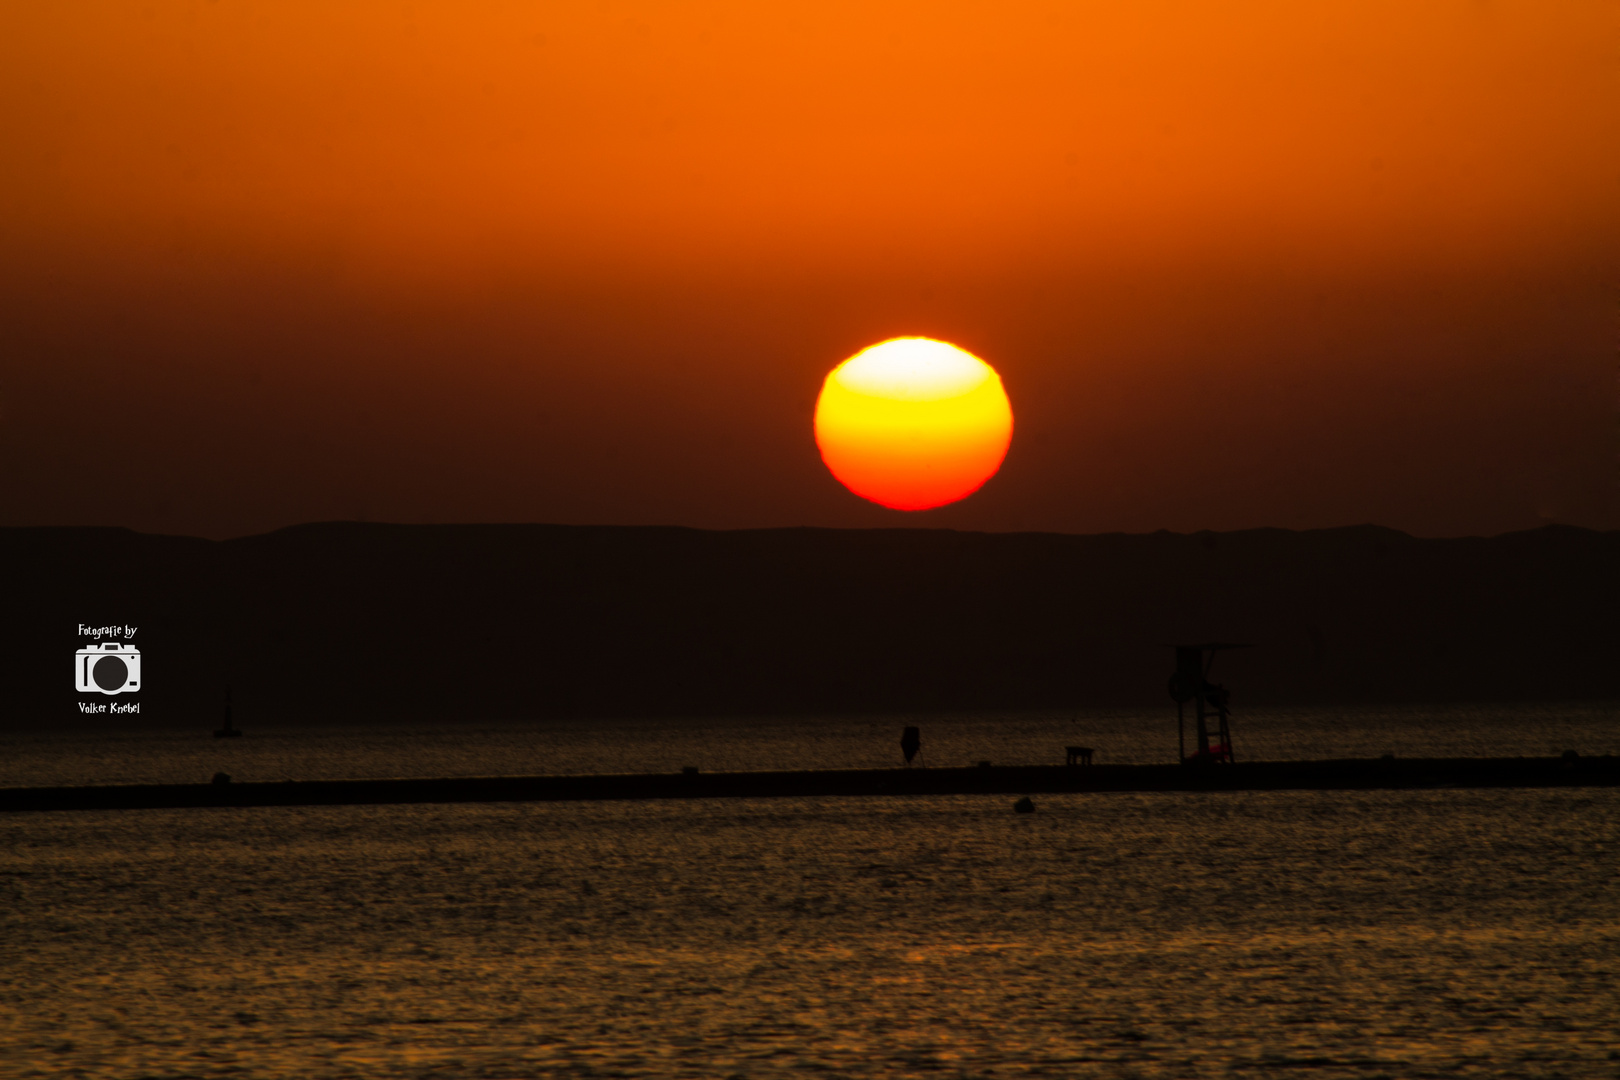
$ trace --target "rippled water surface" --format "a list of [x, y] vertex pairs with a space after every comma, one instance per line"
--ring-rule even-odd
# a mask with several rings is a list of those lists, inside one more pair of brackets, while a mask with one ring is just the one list
[[12, 814], [0, 817], [0, 1072], [8, 1077], [695, 1076], [1169, 1077], [1238, 1075], [1615, 1077], [1620, 1009], [1620, 791], [1549, 790], [1041, 796], [1035, 814], [1014, 815], [1004, 797], [740, 800]]
[[[239, 780], [672, 772], [691, 765], [707, 771], [892, 767], [901, 763], [898, 743], [903, 726], [916, 723], [922, 730], [921, 765], [1062, 764], [1065, 745], [1091, 745], [1098, 763], [1174, 762], [1177, 757], [1177, 721], [1171, 709], [904, 717], [545, 721], [361, 727], [248, 724], [244, 738], [214, 739], [207, 728], [173, 729], [148, 724], [0, 729], [0, 787], [128, 783], [204, 783], [220, 770]], [[1576, 704], [1240, 711], [1234, 720], [1234, 740], [1240, 760], [1397, 756], [1556, 756], [1571, 748], [1582, 754], [1620, 753], [1620, 702]]]

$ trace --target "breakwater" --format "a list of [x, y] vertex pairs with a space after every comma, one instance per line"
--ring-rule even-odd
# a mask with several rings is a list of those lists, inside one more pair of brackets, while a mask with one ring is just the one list
[[1175, 765], [995, 766], [936, 768], [612, 775], [333, 780], [0, 789], [0, 811], [28, 811], [640, 799], [810, 797], [979, 794], [1014, 795], [1099, 792], [1212, 792], [1227, 791], [1609, 786], [1620, 784], [1620, 756], [1583, 757], [1567, 754], [1560, 758], [1378, 759], [1254, 762], [1196, 767]]

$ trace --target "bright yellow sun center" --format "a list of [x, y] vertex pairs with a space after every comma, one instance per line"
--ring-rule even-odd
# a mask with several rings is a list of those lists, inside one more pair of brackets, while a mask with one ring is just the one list
[[1007, 451], [1012, 433], [1012, 410], [998, 374], [981, 359], [949, 343], [909, 336], [877, 344], [844, 361], [827, 376], [815, 411], [815, 437], [824, 461], [835, 477], [855, 494], [893, 509], [918, 510], [945, 505], [973, 493], [997, 472]]

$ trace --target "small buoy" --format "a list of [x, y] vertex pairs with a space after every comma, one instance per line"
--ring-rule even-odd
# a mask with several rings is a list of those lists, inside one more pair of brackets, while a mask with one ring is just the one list
[[1035, 805], [1031, 799], [1027, 796], [1022, 798], [1012, 805], [1016, 813], [1033, 813], [1035, 809]]
[[230, 776], [222, 772], [216, 772], [211, 780], [214, 785], [222, 785], [229, 784], [231, 780]]
[[682, 770], [683, 775], [690, 776], [695, 776], [699, 774], [699, 768], [695, 766], [685, 766]]
[[991, 762], [988, 760], [980, 760], [978, 763], [978, 768], [985, 769], [991, 768]]

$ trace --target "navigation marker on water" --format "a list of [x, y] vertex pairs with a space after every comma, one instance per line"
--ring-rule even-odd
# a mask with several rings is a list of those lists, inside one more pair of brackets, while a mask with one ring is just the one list
[[238, 729], [234, 728], [232, 721], [231, 691], [227, 687], [226, 698], [224, 708], [223, 726], [213, 732], [215, 738], [239, 737], [243, 733]]

